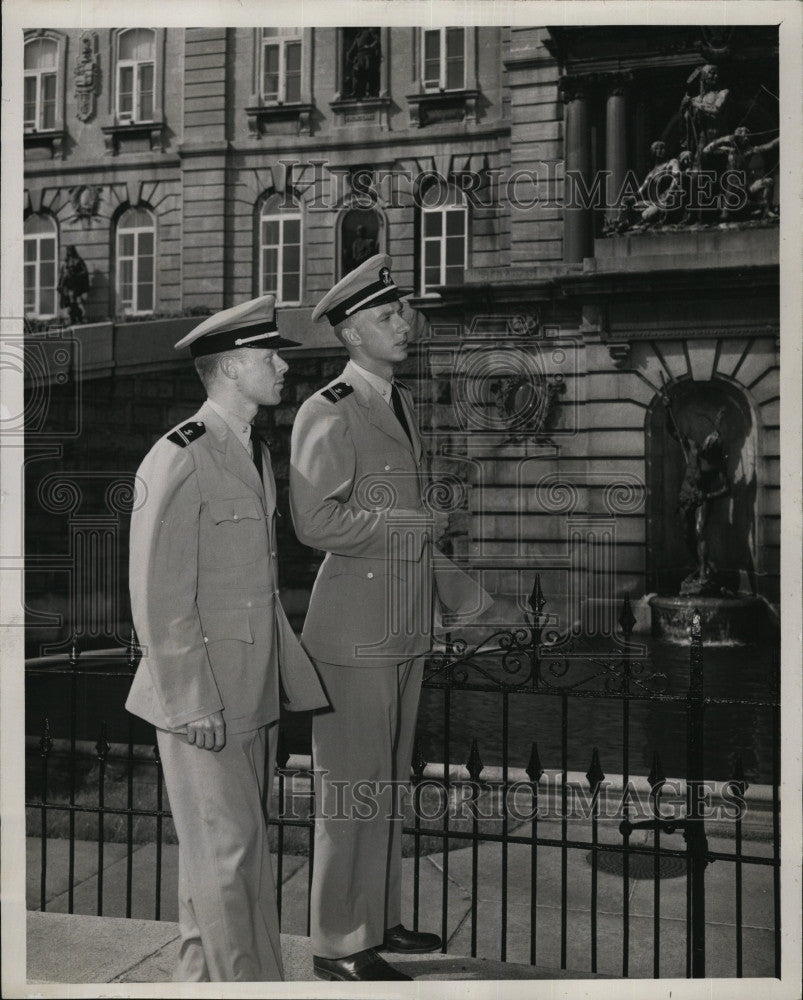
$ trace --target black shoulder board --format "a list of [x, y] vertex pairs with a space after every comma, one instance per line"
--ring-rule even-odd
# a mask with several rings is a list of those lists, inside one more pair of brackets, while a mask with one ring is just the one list
[[205, 432], [205, 425], [200, 421], [190, 421], [168, 434], [167, 439], [181, 447], [185, 447], [194, 440], [202, 436]]
[[341, 382], [322, 390], [321, 394], [332, 403], [336, 403], [353, 392], [353, 387], [345, 382]]

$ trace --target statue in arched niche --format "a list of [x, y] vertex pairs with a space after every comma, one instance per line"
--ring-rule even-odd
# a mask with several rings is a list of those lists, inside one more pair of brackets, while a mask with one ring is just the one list
[[74, 245], [67, 245], [65, 259], [60, 268], [57, 289], [59, 294], [60, 308], [67, 310], [71, 324], [85, 323], [86, 315], [85, 305], [89, 289], [89, 275], [85, 263], [78, 253]]
[[718, 409], [712, 428], [701, 443], [682, 433], [673, 411], [668, 392], [664, 389], [661, 399], [666, 411], [668, 432], [681, 446], [686, 465], [678, 497], [678, 510], [683, 521], [685, 542], [695, 562], [695, 569], [680, 585], [680, 595], [721, 595], [722, 587], [710, 562], [707, 529], [712, 504], [730, 492], [727, 470], [728, 457], [722, 433], [722, 425], [725, 414], [725, 408]]
[[381, 58], [381, 47], [379, 30], [375, 27], [358, 28], [345, 55], [346, 72], [345, 91], [347, 96], [355, 100], [379, 96], [379, 70]]

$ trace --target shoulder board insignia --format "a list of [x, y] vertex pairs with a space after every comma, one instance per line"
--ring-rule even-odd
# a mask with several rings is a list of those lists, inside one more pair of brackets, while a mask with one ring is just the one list
[[341, 382], [322, 390], [322, 396], [331, 402], [336, 403], [343, 399], [354, 391], [352, 386], [344, 382]]
[[206, 430], [204, 423], [200, 421], [190, 421], [168, 434], [166, 438], [173, 443], [183, 448], [204, 434]]

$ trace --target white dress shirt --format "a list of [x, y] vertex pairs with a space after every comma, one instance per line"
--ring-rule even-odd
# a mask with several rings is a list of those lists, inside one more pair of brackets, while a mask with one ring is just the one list
[[362, 366], [351, 360], [351, 364], [379, 394], [388, 405], [392, 406], [391, 400], [392, 382], [391, 382], [376, 374], [367, 370]]

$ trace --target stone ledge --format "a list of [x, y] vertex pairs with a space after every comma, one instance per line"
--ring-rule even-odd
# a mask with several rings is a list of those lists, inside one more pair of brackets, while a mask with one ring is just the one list
[[[32, 984], [59, 983], [140, 983], [169, 981], [177, 950], [178, 925], [170, 922], [33, 912], [29, 912], [27, 919], [28, 982]], [[401, 967], [416, 980], [563, 980], [609, 978], [605, 976], [437, 953], [426, 955], [388, 956], [392, 963]], [[282, 943], [286, 980], [290, 982], [314, 982], [310, 938], [283, 934]]]

